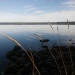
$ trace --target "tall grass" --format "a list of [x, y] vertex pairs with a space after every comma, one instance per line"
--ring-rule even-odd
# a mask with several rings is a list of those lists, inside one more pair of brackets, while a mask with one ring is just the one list
[[[28, 44], [31, 55], [33, 62], [34, 62], [33, 54], [32, 53], [31, 48], [29, 42]], [[34, 64], [32, 70], [32, 75], [34, 75]]]
[[74, 66], [72, 58], [72, 56], [70, 48], [70, 40], [69, 42], [70, 36], [69, 27], [69, 23], [67, 19], [68, 27], [68, 38], [69, 36], [68, 40], [68, 44], [69, 50], [68, 48], [69, 53], [72, 66], [72, 69], [74, 73]]
[[[57, 39], [57, 42], [58, 44], [61, 57], [64, 67], [65, 71], [65, 74], [68, 75], [68, 74], [65, 62], [63, 58], [61, 49], [60, 48], [60, 42], [59, 31], [58, 27], [57, 25], [58, 37], [59, 39], [55, 38]], [[71, 53], [70, 46], [70, 40], [68, 43], [68, 47], [69, 49], [68, 50], [70, 57], [72, 67], [73, 73], [74, 71], [74, 66]], [[69, 36], [68, 41], [70, 38], [69, 27], [69, 23], [67, 19], [68, 27], [68, 38]], [[50, 23], [48, 23], [53, 31], [55, 33], [54, 29]], [[73, 74], [72, 73], [72, 75], [73, 75]]]
[[[37, 38], [43, 41], [43, 40], [40, 35], [36, 34], [34, 34]], [[47, 43], [52, 47], [53, 47], [53, 48], [58, 55], [60, 55], [58, 51], [51, 45], [51, 43]], [[46, 43], [45, 42], [45, 44], [46, 44]]]
[[59, 29], [57, 25], [58, 37], [59, 41], [58, 44], [61, 57], [63, 65], [64, 66], [65, 74], [68, 75], [68, 74], [65, 62], [63, 58], [62, 52], [60, 46], [60, 40], [59, 33]]
[[[65, 74], [68, 75], [65, 63], [63, 58], [63, 59], [62, 52], [60, 48], [60, 37], [59, 37], [59, 29], [57, 25], [57, 31], [58, 31], [58, 39], [56, 38], [57, 39], [57, 43], [59, 48], [60, 56], [62, 60], [62, 63], [63, 63], [64, 69], [65, 70]], [[54, 32], [55, 34], [54, 28], [52, 26], [50, 23], [49, 24]], [[56, 37], [57, 37], [57, 36]]]
[[6, 35], [2, 35], [5, 37], [9, 39], [15, 43], [23, 49], [28, 56], [34, 66], [37, 71], [39, 75], [41, 75], [38, 69], [33, 60], [28, 53], [24, 47], [18, 42], [12, 38]]
[[[51, 51], [48, 45], [46, 44], [48, 43], [44, 43], [47, 47], [54, 60], [56, 64], [60, 74], [61, 75], [61, 71], [58, 63], [56, 60], [54, 55]], [[43, 39], [41, 38], [42, 37], [37, 34], [34, 35], [39, 39], [43, 41]]]

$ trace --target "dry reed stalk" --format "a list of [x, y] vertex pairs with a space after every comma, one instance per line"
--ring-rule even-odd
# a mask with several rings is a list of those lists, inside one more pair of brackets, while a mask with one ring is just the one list
[[[56, 34], [54, 30], [54, 29], [50, 23], [48, 23], [55, 34]], [[57, 46], [59, 42], [56, 35], [57, 44]], [[60, 55], [60, 54], [59, 53], [59, 55]]]
[[[48, 48], [48, 49], [52, 56], [58, 68], [60, 75], [61, 75], [60, 67], [59, 66], [53, 54], [47, 44], [45, 42], [45, 44]], [[36, 34], [34, 35], [39, 39], [43, 41], [43, 39], [39, 36]]]
[[[34, 60], [31, 49], [29, 42], [28, 44], [31, 55], [31, 56], [34, 63]], [[34, 66], [33, 64], [32, 75], [34, 75]]]
[[53, 54], [47, 44], [45, 45], [49, 48], [48, 49], [52, 56], [58, 68], [60, 75], [61, 75], [61, 71], [57, 61], [56, 60]]
[[[64, 66], [65, 72], [66, 74], [67, 75], [67, 70], [66, 69], [65, 63], [63, 57], [62, 57], [62, 53], [60, 49], [59, 41], [60, 42], [60, 37], [58, 42], [58, 39], [56, 38], [57, 39], [57, 42], [59, 47], [60, 55]], [[55, 32], [52, 26], [51, 26], [51, 24], [49, 24], [54, 32], [55, 34]], [[57, 25], [58, 36], [59, 36], [59, 30]], [[69, 27], [69, 26], [68, 26]], [[56, 36], [57, 37], [57, 36]]]
[[[72, 64], [72, 68], [74, 72], [74, 66], [71, 53], [70, 46], [70, 42], [69, 40], [68, 42], [69, 50], [68, 48], [69, 52], [70, 58]], [[69, 27], [69, 23], [67, 19], [68, 27], [68, 38], [69, 36], [68, 40], [70, 39]]]
[[43, 40], [40, 35], [36, 34], [34, 34], [35, 36], [39, 38], [39, 39], [43, 41]]
[[5, 37], [9, 39], [15, 43], [23, 49], [28, 56], [31, 61], [33, 64], [39, 75], [41, 75], [39, 71], [34, 62], [26, 50], [21, 44], [12, 38], [6, 35], [2, 35]]
[[60, 57], [60, 54], [49, 42], [48, 44], [52, 47], [53, 47], [53, 48]]
[[68, 27], [69, 30], [69, 23], [67, 19]]
[[60, 42], [59, 31], [58, 27], [57, 25], [58, 36], [59, 40], [58, 44], [61, 57], [64, 68], [65, 72], [66, 75], [68, 75], [65, 63], [63, 58], [61, 49], [60, 48]]
[[[34, 34], [36, 37], [43, 41], [43, 39], [41, 38], [42, 37], [37, 34]], [[58, 51], [49, 43], [54, 49], [57, 53], [59, 55], [60, 55]]]
[[48, 23], [52, 29], [54, 32], [54, 30], [51, 24], [48, 22]]

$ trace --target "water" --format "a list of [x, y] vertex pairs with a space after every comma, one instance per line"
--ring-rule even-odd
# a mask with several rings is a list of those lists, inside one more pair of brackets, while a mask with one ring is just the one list
[[[57, 25], [53, 25], [54, 31], [53, 31], [49, 25], [21, 25], [23, 26], [17, 25], [12, 26], [14, 25], [6, 25], [2, 26], [1, 24], [0, 29], [0, 68], [1, 66], [0, 71], [4, 69], [6, 65], [8, 60], [6, 58], [6, 54], [7, 52], [12, 50], [16, 44], [10, 40], [6, 38], [3, 36], [1, 35], [4, 34], [5, 34], [13, 38], [19, 42], [26, 50], [29, 50], [28, 46], [28, 42], [29, 43], [33, 51], [34, 50], [40, 50], [42, 49], [41, 45], [42, 43], [38, 40], [40, 39], [36, 38], [34, 34], [38, 34], [44, 39], [49, 39], [50, 41], [48, 42], [52, 45], [56, 45], [54, 44], [57, 43], [57, 40], [59, 37], [61, 45], [67, 45], [68, 43], [68, 37], [69, 39], [68, 34], [68, 26], [66, 25], [61, 26], [61, 25], [58, 26], [59, 30], [59, 35], [57, 29]], [[72, 42], [75, 42], [75, 36], [74, 32], [75, 28], [73, 25], [71, 25], [69, 30], [70, 38], [71, 39], [73, 40], [69, 43], [72, 45]]]

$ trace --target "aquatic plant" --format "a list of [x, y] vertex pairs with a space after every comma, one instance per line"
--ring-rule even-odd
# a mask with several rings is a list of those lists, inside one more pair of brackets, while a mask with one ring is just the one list
[[28, 56], [34, 66], [37, 71], [39, 75], [41, 75], [38, 69], [33, 60], [34, 59], [30, 57], [30, 56], [24, 47], [18, 42], [12, 38], [6, 35], [2, 35], [5, 37], [9, 39], [15, 43], [23, 49]]
[[[31, 48], [29, 42], [28, 44], [31, 55], [33, 62], [34, 62], [33, 54], [32, 53]], [[32, 70], [32, 75], [34, 75], [34, 64]]]
[[[68, 75], [67, 68], [65, 62], [63, 58], [61, 49], [60, 48], [60, 39], [59, 34], [59, 29], [57, 25], [58, 37], [59, 39], [55, 38], [57, 39], [57, 41], [59, 48], [61, 58], [64, 66], [65, 72], [66, 75]], [[68, 47], [69, 49], [68, 50], [70, 57], [72, 68], [74, 73], [74, 66], [71, 53], [70, 46], [70, 41], [71, 41], [70, 37], [69, 28], [69, 23], [67, 19], [68, 29], [68, 38], [69, 36], [68, 40], [69, 39], [68, 43]], [[53, 30], [54, 34], [55, 32], [51, 24], [49, 23], [48, 23], [51, 27], [51, 29]], [[57, 37], [57, 36], [56, 35], [56, 37]], [[73, 74], [72, 73], [72, 75], [73, 75]]]
[[[74, 73], [74, 66], [71, 53], [70, 46], [70, 41], [68, 41], [68, 47], [69, 47], [68, 51], [69, 53], [72, 66], [73, 71]], [[70, 35], [69, 28], [69, 23], [67, 19], [68, 27], [68, 38], [69, 36], [68, 40], [70, 39]]]
[[[58, 63], [55, 58], [49, 47], [45, 41], [44, 43], [47, 47], [54, 60], [57, 66], [60, 73], [60, 75], [61, 75], [61, 73]], [[34, 35], [39, 39], [43, 41], [43, 39], [41, 38], [42, 37], [37, 34]]]

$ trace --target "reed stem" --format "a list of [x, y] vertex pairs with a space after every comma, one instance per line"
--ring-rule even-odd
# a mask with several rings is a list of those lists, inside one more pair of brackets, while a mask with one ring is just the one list
[[[29, 42], [28, 44], [31, 55], [31, 56], [34, 63], [34, 60], [31, 49]], [[32, 75], [34, 75], [34, 64], [32, 70]]]
[[64, 68], [65, 72], [66, 75], [68, 75], [65, 63], [63, 58], [61, 49], [60, 48], [60, 42], [59, 31], [58, 27], [57, 25], [58, 36], [59, 40], [58, 44], [61, 57]]
[[31, 61], [33, 64], [39, 75], [41, 75], [39, 71], [34, 62], [26, 50], [21, 44], [12, 38], [6, 35], [2, 35], [5, 37], [9, 39], [14, 42], [23, 49], [28, 56]]
[[[53, 58], [58, 68], [60, 75], [61, 75], [60, 67], [59, 66], [53, 54], [47, 44], [45, 42], [45, 44], [47, 47]], [[41, 38], [42, 37], [36, 34], [34, 35], [39, 39], [43, 41], [43, 39]]]
[[[68, 41], [69, 50], [68, 48], [69, 53], [70, 57], [70, 58], [72, 65], [73, 73], [74, 71], [74, 66], [71, 53], [70, 46], [70, 41]], [[67, 19], [68, 27], [68, 38], [69, 36], [68, 40], [70, 39], [70, 35], [69, 28], [69, 23]]]

